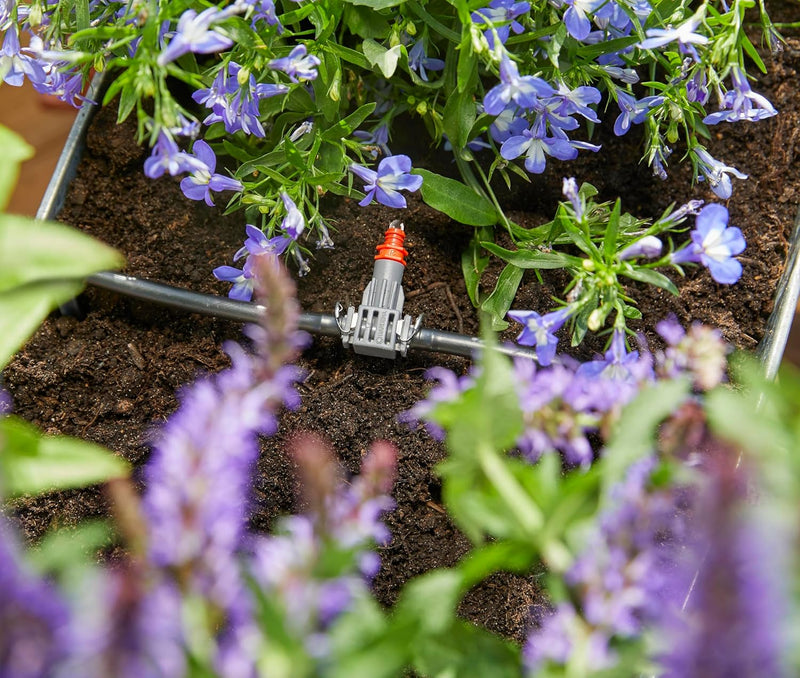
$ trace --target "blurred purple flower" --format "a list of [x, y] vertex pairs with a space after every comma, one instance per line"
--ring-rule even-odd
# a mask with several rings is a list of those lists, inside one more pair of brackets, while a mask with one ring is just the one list
[[432, 367], [425, 371], [425, 378], [429, 380], [437, 380], [438, 384], [434, 385], [428, 393], [426, 398], [415, 403], [413, 407], [397, 416], [399, 421], [412, 425], [416, 425], [420, 422], [424, 422], [424, 426], [431, 436], [439, 440], [445, 440], [445, 431], [429, 419], [428, 415], [435, 410], [439, 404], [450, 402], [456, 399], [475, 382], [472, 373], [460, 377], [450, 370], [442, 367]]
[[291, 81], [295, 83], [308, 81], [316, 79], [318, 75], [317, 68], [321, 62], [319, 58], [313, 55], [307, 55], [307, 49], [305, 45], [300, 44], [293, 49], [287, 57], [275, 59], [269, 62], [269, 67], [286, 73]]
[[708, 391], [723, 382], [726, 376], [727, 362], [726, 356], [730, 349], [724, 340], [719, 330], [694, 322], [687, 332], [678, 322], [674, 315], [656, 324], [656, 330], [668, 345], [665, 350], [656, 354], [655, 359], [656, 371], [660, 379], [674, 378], [684, 374], [691, 376], [695, 389], [702, 391]]
[[157, 62], [159, 66], [164, 66], [188, 52], [206, 54], [220, 51], [233, 45], [233, 40], [209, 28], [215, 23], [228, 18], [233, 13], [237, 11], [235, 4], [224, 10], [213, 6], [206, 9], [198, 15], [196, 11], [192, 9], [185, 10], [179, 19], [175, 34], [167, 46], [158, 57]]
[[0, 674], [9, 678], [48, 678], [54, 675], [57, 664], [67, 658], [71, 650], [71, 620], [69, 610], [54, 588], [25, 568], [19, 543], [10, 523], [0, 513]]
[[348, 169], [355, 174], [365, 182], [364, 189], [367, 195], [359, 202], [359, 206], [368, 206], [374, 198], [379, 203], [392, 208], [403, 208], [407, 206], [406, 199], [399, 191], [404, 190], [413, 192], [419, 190], [424, 179], [420, 176], [410, 174], [412, 166], [410, 158], [405, 155], [396, 155], [382, 159], [376, 171], [356, 164], [351, 164]]
[[243, 191], [243, 185], [239, 181], [221, 174], [215, 173], [216, 163], [216, 157], [210, 146], [204, 140], [197, 140], [193, 147], [195, 158], [203, 165], [193, 170], [190, 176], [184, 178], [180, 183], [180, 187], [185, 196], [192, 200], [204, 200], [209, 207], [214, 205], [211, 195], [211, 191]]
[[540, 78], [528, 75], [520, 77], [517, 65], [504, 53], [501, 59], [499, 70], [501, 82], [486, 93], [483, 102], [485, 112], [490, 115], [498, 115], [512, 103], [524, 109], [531, 109], [540, 97], [548, 97], [553, 95], [555, 91], [547, 82]]

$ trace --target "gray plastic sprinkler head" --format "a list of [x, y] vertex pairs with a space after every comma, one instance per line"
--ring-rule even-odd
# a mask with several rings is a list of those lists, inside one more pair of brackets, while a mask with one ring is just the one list
[[404, 296], [402, 284], [407, 252], [403, 247], [405, 236], [404, 225], [398, 220], [393, 220], [385, 234], [384, 243], [377, 246], [378, 253], [375, 257], [372, 279], [365, 289], [358, 310], [351, 306], [345, 311], [340, 301], [335, 308], [335, 316], [344, 346], [351, 346], [357, 354], [394, 359], [398, 354], [405, 357], [411, 340], [420, 329], [422, 316], [418, 317], [412, 326], [411, 315], [403, 316]]

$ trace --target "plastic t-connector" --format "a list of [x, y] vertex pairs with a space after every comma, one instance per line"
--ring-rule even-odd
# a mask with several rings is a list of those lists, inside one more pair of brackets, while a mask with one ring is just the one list
[[403, 247], [405, 236], [404, 225], [395, 219], [386, 232], [384, 242], [377, 246], [378, 253], [375, 257], [372, 279], [364, 290], [361, 303], [357, 310], [351, 306], [344, 312], [342, 303], [337, 303], [335, 313], [343, 344], [351, 347], [358, 354], [395, 359], [398, 354], [405, 357], [411, 339], [418, 331], [422, 320], [421, 315], [413, 325], [410, 315], [403, 315], [404, 297], [402, 282], [408, 252]]

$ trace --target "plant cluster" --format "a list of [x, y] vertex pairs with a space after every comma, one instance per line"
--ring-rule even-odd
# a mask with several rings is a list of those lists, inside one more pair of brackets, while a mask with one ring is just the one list
[[[745, 30], [745, 14], [754, 0], [693, 3], [669, 0], [490, 0], [238, 0], [222, 3], [151, 0], [66, 0], [25, 4], [4, 0], [0, 5], [0, 31], [4, 32], [0, 71], [7, 84], [18, 85], [27, 77], [36, 88], [78, 104], [91, 71], [108, 71], [104, 103], [118, 97], [120, 121], [135, 113], [140, 139], [153, 147], [144, 170], [149, 177], [180, 176], [185, 196], [211, 204], [223, 194], [230, 209], [243, 209], [249, 237], [235, 259], [244, 259], [242, 268], [220, 267], [214, 274], [233, 285], [233, 298], [250, 298], [253, 272], [247, 257], [262, 251], [293, 256], [302, 275], [308, 268], [309, 246], [332, 247], [331, 226], [324, 219], [319, 199], [326, 194], [347, 195], [399, 209], [407, 204], [403, 192], [421, 190], [424, 201], [477, 230], [466, 274], [472, 300], [500, 324], [517, 286], [505, 278], [492, 294], [479, 294], [478, 282], [495, 225], [504, 227], [516, 243], [529, 243], [531, 236], [505, 216], [490, 182], [499, 175], [505, 182], [543, 172], [550, 159], [571, 160], [581, 151], [599, 152], [592, 140], [593, 127], [608, 117], [618, 137], [637, 125], [644, 127], [643, 158], [657, 176], [665, 177], [673, 149], [681, 147], [698, 181], [705, 181], [722, 200], [731, 196], [733, 177], [744, 179], [747, 175], [708, 154], [709, 125], [766, 119], [777, 112], [768, 100], [751, 88], [746, 59], [765, 69]], [[412, 159], [389, 150], [403, 117], [419, 117], [435, 143], [452, 152], [461, 181], [412, 167]], [[765, 40], [777, 50], [780, 40], [761, 2], [758, 7]], [[536, 243], [560, 251], [565, 243], [555, 234]], [[614, 307], [616, 302], [602, 300], [593, 326]], [[226, 156], [226, 170], [218, 167], [217, 155]], [[567, 265], [578, 286], [583, 277]], [[715, 279], [730, 283], [732, 271]], [[638, 279], [659, 283], [647, 272]]]

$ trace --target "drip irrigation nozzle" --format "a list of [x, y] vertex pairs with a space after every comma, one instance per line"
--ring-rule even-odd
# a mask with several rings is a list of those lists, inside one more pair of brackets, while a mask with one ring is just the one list
[[351, 305], [345, 313], [342, 302], [336, 304], [334, 313], [344, 346], [352, 346], [354, 352], [364, 355], [394, 359], [398, 355], [405, 356], [413, 337], [420, 331], [422, 315], [413, 323], [410, 315], [403, 315], [404, 297], [402, 282], [406, 261], [407, 250], [403, 246], [405, 235], [404, 225], [398, 220], [393, 220], [386, 232], [383, 244], [377, 246], [378, 253], [375, 257], [372, 279], [363, 292], [361, 303], [357, 310]]

